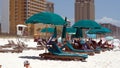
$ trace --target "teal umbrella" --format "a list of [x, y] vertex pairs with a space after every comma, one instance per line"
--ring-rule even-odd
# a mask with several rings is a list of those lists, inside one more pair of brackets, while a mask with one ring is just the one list
[[40, 12], [36, 14], [35, 14], [27, 19], [25, 22], [27, 24], [31, 23], [30, 24], [40, 23], [47, 24], [60, 25], [64, 25], [66, 23], [64, 19], [60, 16], [57, 14], [50, 12]]
[[[78, 38], [79, 37], [83, 37], [82, 30], [79, 29], [83, 29], [96, 28], [100, 28], [101, 26], [96, 22], [92, 20], [80, 20], [74, 24], [73, 25], [72, 27], [77, 28], [77, 31], [75, 36]], [[78, 31], [80, 30], [81, 36]], [[77, 35], [78, 35], [78, 36], [77, 37]]]
[[66, 32], [67, 28], [66, 30], [66, 25], [64, 25], [62, 31], [62, 39], [65, 38], [66, 38]]
[[67, 27], [67, 33], [70, 34], [75, 34], [76, 33], [76, 29], [72, 27]]
[[[63, 27], [62, 32], [62, 39], [65, 38], [66, 38], [66, 32], [67, 28], [66, 30], [67, 25], [66, 23]], [[67, 22], [67, 17], [65, 17], [65, 22]]]
[[54, 28], [50, 27], [46, 28], [41, 29], [41, 32], [46, 32], [53, 33], [54, 32]]
[[109, 40], [113, 40], [115, 38], [111, 36], [106, 36], [105, 39], [109, 41]]
[[[41, 32], [45, 32], [54, 33], [54, 28], [52, 27], [47, 27], [49, 28], [44, 28], [39, 31]], [[70, 34], [75, 34], [76, 33], [76, 29], [72, 27], [67, 27], [66, 30], [67, 33]]]
[[89, 34], [101, 34], [110, 33], [112, 31], [110, 29], [103, 27], [99, 28], [101, 29], [91, 29], [86, 32]]
[[92, 20], [80, 20], [74, 24], [73, 25], [72, 27], [82, 28], [86, 28], [84, 29], [89, 28], [100, 28], [101, 26], [96, 22]]
[[54, 38], [57, 38], [57, 30], [55, 26], [54, 31]]
[[87, 34], [88, 39], [89, 38], [96, 39], [96, 34]]
[[77, 28], [77, 30], [75, 36], [77, 38], [83, 37], [83, 34], [81, 33], [83, 33], [82, 30], [83, 29]]

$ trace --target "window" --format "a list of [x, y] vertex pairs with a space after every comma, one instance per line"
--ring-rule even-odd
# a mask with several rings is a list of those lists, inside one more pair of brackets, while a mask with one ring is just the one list
[[24, 29], [22, 27], [18, 27], [18, 30], [22, 31]]

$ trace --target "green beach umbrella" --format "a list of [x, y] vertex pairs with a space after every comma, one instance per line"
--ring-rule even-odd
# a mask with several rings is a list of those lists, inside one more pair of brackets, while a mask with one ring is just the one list
[[[96, 22], [92, 20], [79, 20], [78, 22], [74, 22], [76, 23], [71, 26], [78, 29], [77, 30], [75, 37], [76, 36], [77, 37], [83, 37], [82, 30], [79, 29], [86, 29], [97, 28], [101, 28], [101, 26]], [[80, 30], [81, 35], [77, 33], [80, 33], [78, 31]], [[79, 36], [77, 36], [77, 35], [78, 35]]]
[[77, 38], [83, 37], [83, 35], [82, 32], [83, 34], [82, 29], [78, 28], [77, 28], [75, 36]]
[[99, 28], [101, 29], [91, 29], [86, 32], [89, 34], [101, 34], [110, 33], [112, 31], [110, 29], [103, 27]]
[[47, 24], [60, 25], [64, 25], [66, 23], [64, 19], [59, 15], [51, 12], [41, 12], [37, 13], [30, 17], [25, 21], [26, 24], [30, 24], [28, 23], [33, 24], [40, 23]]
[[110, 36], [106, 36], [105, 39], [109, 41], [114, 39], [114, 37]]
[[46, 28], [41, 29], [40, 33], [41, 32], [46, 32], [53, 33], [54, 32], [54, 28], [50, 27]]
[[[67, 28], [66, 30], [67, 24], [65, 24], [64, 26], [63, 24], [62, 35], [62, 39], [65, 38], [66, 38], [66, 32]], [[67, 22], [67, 17], [65, 17], [65, 22]]]
[[101, 26], [96, 22], [92, 20], [80, 20], [74, 24], [73, 25], [72, 27], [83, 28], [85, 29], [90, 28], [100, 28]]
[[72, 27], [67, 27], [67, 31], [65, 31], [69, 34], [75, 34], [76, 33], [76, 29]]
[[[49, 28], [44, 28], [39, 31], [41, 32], [45, 32], [54, 33], [54, 28], [52, 27], [47, 27]], [[72, 27], [67, 27], [66, 30], [67, 33], [70, 34], [75, 34], [76, 33], [76, 29]]]
[[55, 25], [54, 32], [54, 38], [57, 38], [57, 30]]

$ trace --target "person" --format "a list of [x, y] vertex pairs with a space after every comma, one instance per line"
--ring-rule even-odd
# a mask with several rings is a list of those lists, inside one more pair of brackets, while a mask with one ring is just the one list
[[56, 40], [58, 40], [58, 46], [61, 47], [62, 45], [62, 38], [60, 37]]
[[2, 65], [0, 65], [0, 68], [2, 68]]
[[109, 45], [107, 40], [103, 43], [102, 47], [104, 48], [108, 48]]
[[27, 60], [25, 61], [24, 62], [24, 67], [27, 68], [31, 68], [30, 64], [28, 60]]
[[102, 39], [100, 39], [100, 42], [99, 40], [98, 44], [101, 48], [102, 44]]

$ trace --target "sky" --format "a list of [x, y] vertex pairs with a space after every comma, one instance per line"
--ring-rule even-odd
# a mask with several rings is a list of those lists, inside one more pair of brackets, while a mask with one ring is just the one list
[[[120, 6], [119, 8], [120, 4], [120, 0], [94, 0], [95, 2], [95, 18], [97, 21], [102, 19], [103, 21], [104, 19], [103, 20], [104, 17], [106, 21], [106, 18], [108, 21], [111, 17], [112, 20], [118, 21], [116, 22], [120, 21]], [[74, 6], [75, 0], [47, 0], [54, 3], [55, 10], [55, 14], [56, 13], [60, 15], [65, 16], [72, 21], [73, 21], [74, 17]], [[1, 12], [0, 13], [1, 16]], [[0, 7], [1, 8], [1, 5]], [[1, 9], [0, 10], [1, 11]]]
[[[115, 19], [116, 20], [120, 20], [120, 6], [119, 8], [120, 4], [120, 0], [94, 0], [95, 2], [95, 18], [96, 20], [101, 19], [107, 17], [106, 19], [109, 18]], [[75, 0], [47, 0], [54, 3], [55, 11], [55, 13], [65, 16], [71, 19], [75, 18], [74, 17], [74, 6]]]

